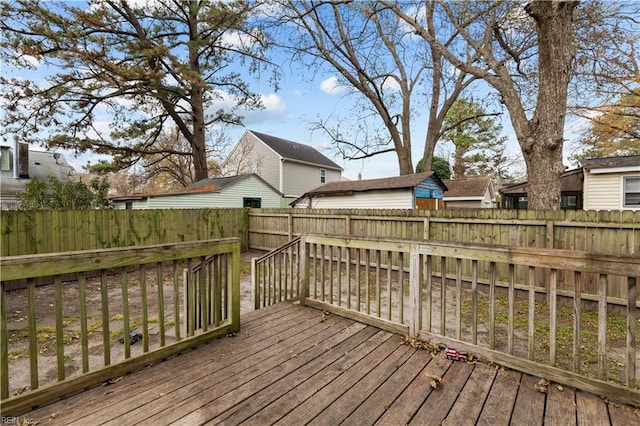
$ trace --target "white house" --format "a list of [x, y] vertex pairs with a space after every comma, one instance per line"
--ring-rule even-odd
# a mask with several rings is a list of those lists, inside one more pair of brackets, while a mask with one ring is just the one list
[[496, 199], [496, 193], [491, 177], [468, 177], [466, 178], [443, 180], [448, 189], [444, 194], [443, 199], [447, 208], [490, 208], [495, 207]]
[[442, 199], [447, 187], [433, 172], [405, 175], [396, 177], [362, 180], [331, 182], [306, 193], [293, 202], [292, 206], [298, 208], [320, 208], [407, 209], [425, 209], [438, 210], [444, 208]]
[[69, 165], [62, 154], [46, 151], [39, 151], [29, 150], [27, 143], [16, 143], [14, 147], [0, 146], [0, 210], [14, 209], [18, 208], [17, 194], [24, 191], [27, 183], [32, 179], [45, 179], [51, 176], [61, 181], [69, 180], [74, 171], [73, 167]]
[[246, 130], [221, 166], [224, 175], [231, 175], [247, 173], [255, 173], [280, 192], [290, 201], [323, 184], [341, 180], [342, 168], [324, 155], [311, 146], [279, 138], [250, 130]]
[[204, 179], [193, 184], [184, 190], [167, 193], [153, 194], [141, 194], [113, 197], [111, 201], [116, 209], [159, 209], [216, 208], [239, 208], [243, 207], [264, 208], [280, 208], [282, 194], [254, 173], [230, 177]]
[[581, 161], [581, 165], [584, 171], [583, 201], [585, 210], [640, 210], [640, 155], [630, 156], [586, 159]]

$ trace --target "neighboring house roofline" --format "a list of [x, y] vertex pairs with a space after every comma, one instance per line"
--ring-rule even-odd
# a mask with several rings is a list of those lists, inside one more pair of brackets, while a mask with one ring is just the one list
[[253, 176], [280, 195], [283, 194], [255, 173], [248, 174], [238, 175], [229, 177], [213, 178], [207, 178], [194, 183], [182, 190], [159, 193], [136, 194], [124, 196], [111, 197], [110, 200], [115, 201], [132, 201], [169, 196], [203, 193], [218, 193], [234, 184], [252, 177]]
[[609, 168], [603, 167], [604, 168], [599, 168], [585, 169], [591, 174], [599, 174], [618, 173], [635, 172], [640, 171], [640, 165], [636, 166], [622, 167], [613, 167]]
[[[316, 163], [314, 163], [288, 158], [280, 157], [282, 161], [284, 161], [302, 164], [307, 165], [316, 166], [320, 166]], [[330, 169], [340, 171], [344, 170], [342, 168], [338, 166], [339, 167], [327, 166], [323, 165], [319, 168], [326, 169]]]
[[640, 155], [633, 155], [631, 156], [608, 157], [600, 158], [591, 158], [580, 160], [580, 166], [591, 173], [613, 173], [633, 171], [640, 171]]
[[481, 201], [485, 199], [485, 197], [481, 196], [458, 197], [451, 197], [443, 196], [443, 200], [446, 201]]
[[312, 146], [305, 144], [277, 137], [248, 129], [245, 133], [249, 132], [282, 159], [289, 161], [294, 161], [306, 164], [317, 166], [324, 168], [330, 168], [342, 171], [344, 169]]
[[445, 185], [447, 185], [448, 189], [443, 195], [443, 199], [456, 200], [480, 200], [484, 199], [488, 191], [490, 198], [495, 198], [495, 191], [491, 178], [487, 176], [475, 176], [465, 178], [444, 180]]
[[300, 201], [306, 198], [321, 196], [345, 195], [373, 191], [380, 191], [402, 189], [410, 189], [415, 187], [428, 178], [433, 178], [446, 192], [447, 188], [444, 182], [432, 171], [415, 174], [405, 175], [393, 177], [361, 180], [341, 181], [331, 182], [318, 187], [313, 190], [306, 193], [294, 200], [290, 205], [294, 206]]

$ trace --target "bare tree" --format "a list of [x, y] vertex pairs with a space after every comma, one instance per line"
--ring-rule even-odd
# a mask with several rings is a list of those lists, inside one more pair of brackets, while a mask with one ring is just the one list
[[[511, 121], [526, 162], [529, 180], [529, 206], [533, 209], [560, 209], [560, 175], [564, 169], [562, 159], [567, 96], [572, 60], [575, 54], [573, 16], [578, 1], [532, 1], [525, 6], [523, 15], [520, 3], [478, 3], [469, 8], [465, 8], [466, 4], [451, 4], [445, 1], [425, 2], [424, 8], [409, 9], [389, 0], [380, 0], [381, 4], [393, 11], [406, 22], [430, 45], [460, 70], [481, 78], [498, 91], [510, 115]], [[470, 64], [462, 59], [456, 50], [450, 48], [442, 41], [449, 38], [449, 34], [443, 35], [436, 30], [436, 22], [440, 23], [443, 18], [455, 29], [459, 44], [472, 51], [477, 59], [476, 63]], [[527, 67], [526, 55], [531, 52], [530, 39], [537, 42], [537, 57], [528, 58], [537, 61], [537, 70], [532, 73]], [[531, 92], [524, 91], [516, 84], [519, 76], [528, 80], [535, 77], [537, 83]], [[533, 20], [535, 31], [528, 40], [522, 37], [532, 22], [527, 23], [527, 17]], [[531, 115], [527, 114], [527, 95], [533, 96], [534, 109]], [[435, 17], [436, 8], [439, 13], [437, 21]]]
[[[425, 167], [430, 168], [434, 150], [445, 115], [459, 95], [477, 78], [465, 71], [449, 73], [447, 62], [438, 51], [421, 42], [414, 31], [389, 11], [376, 11], [377, 2], [323, 1], [304, 1], [282, 0], [279, 19], [291, 28], [289, 44], [281, 37], [282, 43], [295, 51], [296, 57], [317, 70], [328, 68], [338, 73], [338, 84], [358, 99], [355, 109], [351, 110], [348, 118], [335, 123], [330, 116], [315, 123], [314, 127], [330, 135], [340, 153], [347, 159], [363, 159], [389, 152], [396, 152], [400, 174], [413, 173], [412, 134], [420, 110], [428, 110], [429, 115], [426, 121], [426, 137], [423, 157]], [[424, 108], [425, 94], [429, 100], [429, 108]], [[470, 56], [467, 60], [470, 64], [474, 59]]]

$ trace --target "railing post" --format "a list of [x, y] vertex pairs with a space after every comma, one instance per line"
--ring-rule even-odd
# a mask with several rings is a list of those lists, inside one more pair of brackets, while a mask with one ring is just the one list
[[418, 244], [410, 244], [409, 279], [409, 313], [408, 317], [409, 327], [409, 337], [418, 337], [420, 326], [420, 282], [421, 276], [420, 269], [420, 252]]
[[299, 285], [300, 291], [299, 296], [299, 300], [300, 306], [305, 306], [306, 298], [308, 294], [310, 274], [309, 271], [309, 263], [307, 260], [307, 248], [306, 237], [303, 235], [300, 240], [300, 260], [299, 262], [302, 275], [298, 277], [301, 282]]
[[637, 349], [636, 332], [636, 325], [638, 317], [636, 313], [636, 303], [638, 292], [638, 279], [635, 277], [628, 277], [627, 310], [627, 378], [626, 385], [632, 388], [637, 379], [636, 372], [636, 353]]
[[231, 278], [230, 282], [227, 283], [227, 291], [230, 291], [231, 295], [228, 299], [227, 312], [231, 313], [230, 317], [231, 317], [232, 328], [234, 332], [239, 332], [241, 327], [240, 320], [240, 243], [237, 242], [232, 245], [231, 261], [227, 263], [227, 279]]
[[259, 280], [257, 268], [257, 258], [251, 258], [251, 276], [252, 296], [254, 303], [254, 309], [256, 310], [260, 309], [260, 295]]

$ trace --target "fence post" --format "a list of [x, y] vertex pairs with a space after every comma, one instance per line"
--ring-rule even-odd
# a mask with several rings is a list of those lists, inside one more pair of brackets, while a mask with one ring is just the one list
[[420, 277], [420, 261], [419, 244], [410, 244], [409, 279], [409, 314], [408, 318], [409, 324], [409, 337], [418, 337], [420, 326]]
[[288, 241], [291, 241], [293, 238], [293, 218], [292, 213], [288, 213]]
[[430, 222], [429, 218], [425, 218], [424, 220], [423, 239], [423, 240], [427, 241], [429, 240], [430, 232]]

